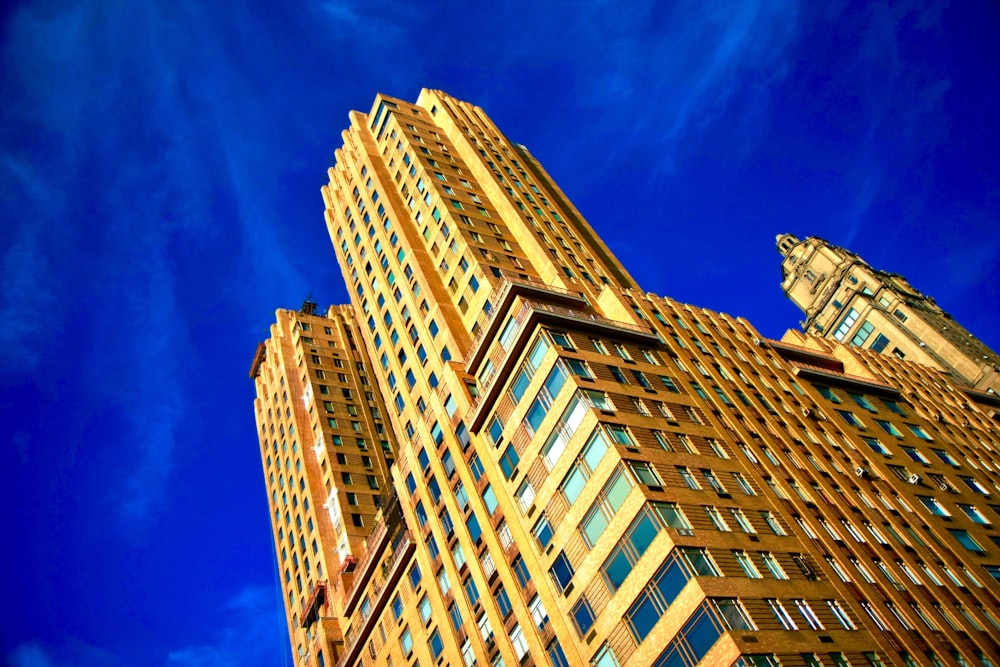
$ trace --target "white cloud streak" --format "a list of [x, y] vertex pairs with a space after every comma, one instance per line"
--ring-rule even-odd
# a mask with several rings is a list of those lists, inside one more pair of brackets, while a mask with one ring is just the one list
[[[167, 664], [171, 667], [227, 667], [234, 665], [249, 667], [276, 665], [275, 657], [280, 654], [287, 659], [288, 653], [286, 624], [281, 603], [275, 588], [270, 586], [248, 586], [224, 605], [224, 613], [220, 612], [220, 617], [227, 620], [216, 632], [211, 642], [184, 647], [170, 651], [167, 657]], [[267, 642], [270, 637], [274, 643]]]

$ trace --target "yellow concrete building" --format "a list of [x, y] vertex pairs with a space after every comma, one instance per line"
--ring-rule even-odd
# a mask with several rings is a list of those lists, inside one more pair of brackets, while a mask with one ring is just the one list
[[783, 291], [807, 315], [802, 324], [804, 330], [844, 343], [911, 360], [949, 372], [958, 381], [982, 390], [1000, 394], [1000, 356], [967, 331], [929, 297], [914, 288], [900, 275], [874, 269], [856, 254], [815, 237], [799, 241], [795, 236], [778, 235], [777, 246], [782, 255]]
[[[1000, 553], [996, 416], [1000, 400], [935, 369], [799, 333], [767, 341], [746, 321], [643, 292], [527, 150], [506, 138], [481, 109], [438, 91], [423, 90], [415, 104], [380, 94], [368, 114], [353, 112], [324, 191], [327, 224], [353, 303], [322, 316], [283, 311], [254, 362], [258, 423], [282, 580], [297, 666], [414, 665], [658, 665], [995, 665], [999, 660]], [[329, 351], [314, 333], [332, 319], [334, 352], [354, 343], [348, 384], [369, 380], [359, 437], [376, 443], [372, 477], [381, 492], [386, 468], [394, 493], [367, 497], [371, 514], [344, 505], [359, 447], [333, 468], [337, 448], [316, 395]], [[281, 479], [283, 470], [313, 510], [289, 509]], [[335, 517], [361, 516], [354, 533]], [[288, 473], [302, 458], [305, 475]]]

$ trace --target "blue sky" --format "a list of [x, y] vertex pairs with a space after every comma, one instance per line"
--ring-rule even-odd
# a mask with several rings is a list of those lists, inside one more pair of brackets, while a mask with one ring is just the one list
[[767, 335], [778, 336], [801, 319], [781, 293], [775, 234], [817, 235], [850, 247], [877, 267], [902, 273], [995, 349], [1000, 348], [1000, 78], [1000, 10], [992, 2], [678, 2], [401, 3], [378, 0], [287, 3], [121, 2], [6, 2], [0, 13], [0, 392], [8, 455], [2, 484], [8, 539], [0, 591], [6, 607], [0, 650], [14, 667], [69, 665], [276, 665], [288, 660], [247, 371], [277, 307], [298, 307], [310, 291], [323, 303], [347, 301], [323, 221], [320, 189], [350, 109], [368, 110], [377, 91], [415, 100], [421, 87], [438, 88], [483, 106], [512, 140], [528, 145], [645, 289], [747, 318]]

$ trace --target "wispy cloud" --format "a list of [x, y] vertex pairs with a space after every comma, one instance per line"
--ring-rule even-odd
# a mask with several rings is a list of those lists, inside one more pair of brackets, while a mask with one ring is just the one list
[[7, 663], [13, 667], [56, 667], [48, 653], [42, 646], [36, 643], [20, 644], [7, 657]]
[[[167, 658], [167, 665], [182, 667], [228, 667], [234, 665], [253, 667], [257, 665], [273, 667], [277, 662], [278, 656], [282, 656], [284, 665], [288, 658], [287, 628], [279, 597], [275, 587], [263, 586], [248, 586], [226, 603], [218, 616], [226, 620], [209, 642], [180, 648], [170, 651]], [[251, 636], [255, 641], [247, 641]]]
[[[59, 328], [62, 321], [54, 307], [58, 299], [50, 250], [45, 244], [51, 233], [51, 223], [62, 211], [59, 196], [54, 193], [35, 168], [9, 152], [0, 156], [0, 182], [8, 184], [0, 188], [0, 215], [10, 226], [0, 232], [5, 247], [0, 264], [0, 321], [6, 323], [0, 329], [0, 343], [8, 352], [0, 363], [9, 370], [24, 372], [34, 369], [45, 345]], [[39, 313], [48, 313], [48, 317], [39, 317]]]
[[[925, 147], [944, 134], [932, 125], [938, 117], [952, 81], [945, 75], [925, 69], [911, 59], [904, 62], [900, 54], [901, 33], [911, 31], [926, 32], [940, 29], [940, 8], [929, 8], [914, 2], [901, 2], [890, 6], [874, 2], [869, 5], [859, 30], [859, 46], [834, 79], [832, 90], [843, 88], [853, 90], [852, 101], [857, 104], [859, 134], [852, 162], [843, 177], [848, 188], [853, 192], [844, 211], [844, 235], [838, 241], [852, 247], [867, 224], [870, 208], [874, 203], [894, 198], [898, 170], [911, 164], [915, 156], [909, 153], [916, 146]], [[918, 191], [905, 193], [909, 208], [917, 208], [926, 194]], [[847, 100], [831, 100], [844, 105]]]
[[6, 655], [6, 663], [12, 667], [110, 667], [122, 664], [118, 657], [103, 649], [77, 641], [71, 638], [64, 638], [64, 643], [59, 646], [50, 646], [37, 642], [26, 642], [18, 645]]
[[15, 237], [3, 254], [2, 269], [0, 276], [0, 318], [5, 324], [0, 330], [0, 343], [9, 353], [4, 355], [4, 366], [14, 366], [19, 370], [30, 370], [35, 366], [42, 351], [39, 341], [49, 337], [40, 336], [52, 326], [52, 322], [38, 317], [38, 313], [50, 310], [55, 300], [55, 295], [46, 277], [52, 274], [40, 239], [40, 230], [29, 225], [15, 231]]
[[[197, 368], [182, 361], [198, 358], [191, 336], [192, 320], [206, 317], [213, 289], [230, 309], [258, 307], [263, 293], [271, 310], [282, 285], [305, 285], [302, 268], [292, 258], [279, 178], [288, 166], [270, 159], [287, 137], [307, 127], [306, 119], [282, 111], [287, 104], [257, 78], [249, 61], [268, 59], [255, 36], [266, 31], [237, 11], [212, 11], [199, 3], [161, 3], [149, 0], [111, 9], [99, 3], [52, 7], [26, 6], [17, 11], [9, 27], [5, 62], [18, 91], [17, 102], [6, 109], [7, 126], [0, 163], [0, 207], [7, 226], [0, 262], [0, 315], [7, 324], [0, 331], [0, 343], [13, 352], [3, 363], [29, 368], [44, 348], [40, 334], [55, 330], [67, 310], [54, 309], [56, 303], [72, 304], [74, 337], [89, 339], [78, 377], [128, 433], [100, 444], [121, 449], [109, 457], [122, 465], [91, 471], [107, 476], [108, 501], [133, 530], [141, 532], [165, 502], [179, 447], [178, 428], [192, 407], [188, 398]], [[239, 40], [223, 44], [216, 31], [220, 20], [235, 22]], [[319, 182], [312, 191], [314, 220], [320, 220]], [[55, 178], [77, 185], [73, 189], [53, 187]], [[66, 229], [65, 215], [73, 218], [76, 229]], [[193, 288], [195, 273], [203, 283]]]
[[[618, 135], [616, 156], [633, 149], [636, 142], [648, 142], [660, 154], [660, 168], [672, 169], [681, 152], [699, 145], [704, 133], [724, 115], [729, 123], [751, 117], [754, 123], [742, 123], [743, 143], [756, 140], [765, 115], [759, 111], [768, 105], [775, 85], [787, 72], [788, 47], [796, 33], [799, 11], [797, 3], [744, 2], [735, 4], [720, 1], [635, 4], [623, 12], [616, 2], [591, 3], [591, 9], [575, 26], [588, 32], [596, 48], [591, 58], [606, 53], [611, 62], [601, 67], [595, 87], [582, 80], [579, 92], [585, 103], [598, 107], [617, 106], [616, 113], [631, 116], [630, 131], [625, 137]], [[730, 107], [736, 97], [741, 102], [738, 110]]]

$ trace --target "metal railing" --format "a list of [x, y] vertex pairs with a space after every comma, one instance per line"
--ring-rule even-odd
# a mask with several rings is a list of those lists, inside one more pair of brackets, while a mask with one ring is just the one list
[[[407, 530], [400, 534], [393, 546], [394, 552], [392, 557], [387, 563], [385, 579], [370, 589], [373, 601], [379, 599], [387, 590], [387, 583], [393, 580], [395, 572], [400, 566], [409, 547], [413, 542], [411, 533]], [[345, 667], [359, 642], [370, 633], [359, 631], [345, 638], [345, 650], [341, 657], [336, 663], [336, 667]], [[375, 616], [371, 615], [361, 622], [362, 628], [366, 625], [365, 621]], [[373, 602], [372, 607], [376, 608], [382, 606]]]

